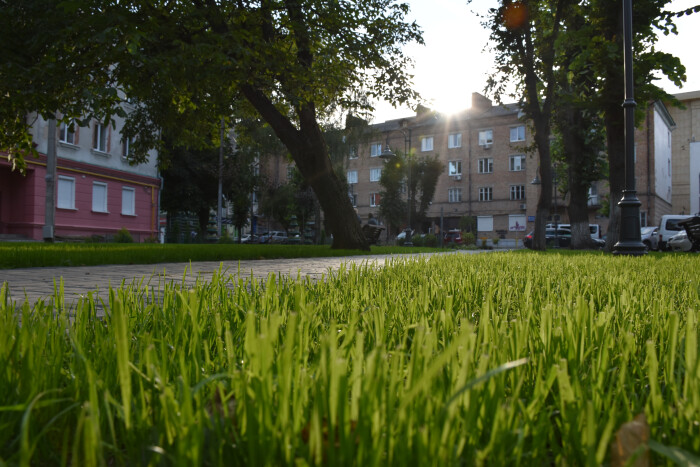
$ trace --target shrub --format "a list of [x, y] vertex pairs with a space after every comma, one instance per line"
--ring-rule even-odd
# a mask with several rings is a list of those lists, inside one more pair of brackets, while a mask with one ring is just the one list
[[466, 245], [474, 245], [475, 243], [475, 236], [472, 232], [468, 232], [466, 233], [462, 233], [463, 244]]
[[498, 245], [500, 238], [501, 237], [496, 237], [492, 239], [493, 245]]
[[114, 236], [113, 241], [116, 243], [133, 243], [133, 238], [129, 232], [126, 228], [121, 228]]
[[428, 234], [423, 238], [424, 244], [424, 246], [429, 247], [437, 247], [438, 243], [438, 241], [437, 237], [433, 234]]

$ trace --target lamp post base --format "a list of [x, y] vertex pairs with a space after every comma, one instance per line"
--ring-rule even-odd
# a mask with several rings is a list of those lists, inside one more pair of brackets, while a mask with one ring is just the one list
[[621, 210], [620, 240], [614, 245], [613, 254], [618, 255], [624, 255], [641, 256], [647, 254], [646, 248], [641, 239], [641, 233], [639, 209], [641, 204], [636, 195], [636, 190], [624, 190], [622, 199], [618, 204]]

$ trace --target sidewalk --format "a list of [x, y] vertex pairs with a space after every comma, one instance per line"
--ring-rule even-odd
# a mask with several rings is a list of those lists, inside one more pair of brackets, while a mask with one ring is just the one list
[[[73, 306], [81, 296], [91, 291], [106, 301], [109, 287], [119, 287], [122, 283], [129, 284], [142, 281], [155, 287], [159, 284], [173, 282], [180, 283], [184, 280], [187, 285], [193, 285], [197, 279], [208, 281], [219, 268], [233, 274], [240, 272], [240, 276], [244, 278], [253, 277], [264, 280], [270, 273], [296, 277], [310, 277], [316, 279], [320, 278], [331, 270], [336, 270], [343, 264], [357, 264], [368, 263], [381, 267], [390, 259], [403, 259], [418, 255], [378, 255], [324, 258], [310, 258], [209, 262], [177, 263], [165, 263], [145, 265], [116, 265], [69, 267], [50, 267], [0, 270], [0, 285], [8, 283], [11, 299], [17, 306], [27, 301], [32, 305], [39, 300], [50, 300], [54, 292], [54, 283], [57, 288], [62, 278], [64, 286], [64, 300], [67, 307]], [[480, 251], [458, 250], [455, 252], [433, 254], [471, 254]], [[431, 256], [432, 254], [423, 254], [419, 256]]]

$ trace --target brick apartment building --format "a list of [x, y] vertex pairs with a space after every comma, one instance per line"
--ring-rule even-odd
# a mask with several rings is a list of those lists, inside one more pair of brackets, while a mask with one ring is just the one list
[[[472, 108], [451, 116], [444, 116], [430, 112], [420, 112], [409, 118], [392, 120], [370, 126], [370, 139], [349, 156], [346, 173], [349, 185], [349, 194], [363, 221], [370, 215], [379, 217], [380, 193], [382, 188], [379, 182], [384, 162], [379, 156], [388, 144], [392, 150], [409, 151], [412, 157], [437, 156], [445, 168], [438, 181], [433, 201], [427, 212], [428, 221], [422, 226], [412, 225], [425, 232], [432, 231], [443, 221], [444, 230], [458, 227], [460, 217], [467, 215], [477, 218], [477, 238], [522, 239], [523, 235], [534, 228], [536, 205], [541, 186], [531, 183], [538, 173], [537, 154], [525, 150], [534, 142], [527, 122], [516, 104], [496, 105], [480, 94], [472, 93]], [[638, 196], [641, 202], [642, 225], [657, 225], [661, 215], [671, 213], [671, 134], [676, 124], [662, 103], [649, 105], [644, 125], [636, 131], [636, 171]], [[590, 222], [600, 224], [605, 232], [608, 221], [598, 213], [609, 190], [606, 181], [598, 181], [591, 188], [589, 203]], [[568, 222], [566, 207], [569, 200], [559, 195], [550, 217], [557, 216], [558, 222]]]
[[683, 108], [669, 106], [669, 113], [677, 124], [672, 143], [673, 152], [672, 171], [672, 205], [674, 214], [691, 214], [700, 212], [700, 91], [685, 92], [674, 96], [683, 104]]

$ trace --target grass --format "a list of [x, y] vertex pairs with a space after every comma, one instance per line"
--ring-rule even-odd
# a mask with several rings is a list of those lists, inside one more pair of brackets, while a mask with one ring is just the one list
[[418, 253], [440, 251], [433, 248], [422, 248], [414, 247], [409, 250], [403, 247], [373, 246], [370, 252], [355, 250], [334, 250], [326, 245], [295, 245], [179, 244], [151, 244], [63, 243], [51, 244], [31, 242], [0, 242], [0, 269], [57, 266], [87, 266], [107, 264], [149, 264], [173, 262], [206, 261], [220, 261], [289, 258], [347, 256], [373, 254]]
[[655, 465], [674, 457], [685, 456], [696, 463], [700, 452], [700, 370], [698, 328], [700, 309], [700, 261], [693, 255], [635, 258], [525, 252], [466, 256], [456, 255], [396, 261], [380, 270], [367, 265], [345, 268], [317, 282], [271, 275], [264, 282], [223, 273], [189, 290], [172, 283], [157, 291], [139, 287], [112, 289], [105, 307], [108, 315], [98, 320], [93, 296], [87, 295], [72, 312], [47, 303], [23, 304], [20, 315], [8, 303], [4, 288], [0, 296], [0, 459], [9, 465], [349, 465], [609, 465], [609, 448], [618, 427], [643, 412], [648, 420]]

